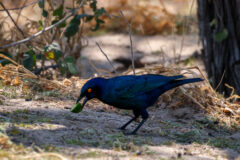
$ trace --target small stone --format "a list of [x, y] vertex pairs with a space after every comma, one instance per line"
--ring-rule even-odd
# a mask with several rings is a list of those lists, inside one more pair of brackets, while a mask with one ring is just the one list
[[179, 152], [177, 155], [178, 158], [181, 158], [182, 156], [181, 152], [180, 154]]

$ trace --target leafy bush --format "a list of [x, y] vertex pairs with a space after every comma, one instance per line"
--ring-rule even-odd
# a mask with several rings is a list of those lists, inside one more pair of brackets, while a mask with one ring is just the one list
[[[18, 52], [16, 57], [14, 57], [16, 60], [24, 65], [24, 67], [32, 71], [38, 70], [37, 69], [36, 63], [40, 61], [42, 65], [44, 65], [46, 60], [50, 61], [56, 64], [55, 67], [58, 67], [62, 74], [76, 74], [79, 72], [75, 66], [75, 60], [80, 56], [79, 54], [83, 46], [81, 40], [82, 42], [82, 35], [81, 24], [86, 23], [91, 23], [95, 20], [95, 27], [90, 30], [94, 31], [98, 30], [100, 26], [104, 21], [100, 19], [106, 12], [104, 8], [97, 8], [97, 0], [73, 0], [74, 8], [68, 8], [64, 5], [64, 1], [59, 5], [55, 7], [52, 1], [40, 0], [38, 4], [42, 11], [41, 13], [42, 17], [38, 22], [37, 26], [37, 30], [40, 31], [44, 30], [48, 26], [53, 25], [72, 13], [73, 16], [69, 20], [67, 19], [58, 25], [54, 27], [49, 31], [43, 33], [37, 40], [43, 42], [42, 44], [38, 43], [34, 43], [34, 41], [30, 41], [26, 43], [27, 49], [22, 52]], [[5, 60], [0, 60], [0, 64], [4, 65], [9, 62]], [[15, 52], [21, 49], [22, 45], [15, 48]], [[2, 52], [6, 55], [12, 58], [8, 52]], [[85, 13], [84, 7], [88, 9], [89, 13]], [[77, 49], [73, 48], [77, 45]], [[47, 66], [40, 67], [47, 68]]]

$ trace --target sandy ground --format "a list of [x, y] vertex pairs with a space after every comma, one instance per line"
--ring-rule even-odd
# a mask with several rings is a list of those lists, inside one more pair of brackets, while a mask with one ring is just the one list
[[[96, 101], [88, 103], [82, 112], [78, 114], [71, 113], [70, 109], [75, 103], [71, 100], [63, 101], [55, 98], [51, 99], [47, 98], [45, 100], [37, 101], [26, 101], [23, 99], [15, 99], [7, 100], [0, 107], [0, 118], [1, 126], [4, 126], [8, 135], [14, 143], [19, 144], [21, 143], [25, 146], [36, 146], [43, 151], [50, 151], [59, 153], [69, 159], [147, 159], [151, 160], [156, 159], [220, 159], [240, 159], [240, 153], [239, 146], [228, 146], [238, 144], [233, 143], [237, 140], [240, 145], [239, 138], [239, 132], [233, 132], [211, 120], [207, 121], [206, 115], [200, 109], [184, 105], [179, 108], [175, 108], [167, 107], [166, 104], [159, 104], [149, 109], [150, 118], [139, 131], [137, 135], [126, 136], [120, 131], [117, 128], [130, 119], [131, 112], [117, 110], [100, 102]], [[127, 128], [126, 132], [132, 131], [137, 124], [137, 121]], [[222, 142], [221, 139], [227, 139], [232, 142]]]

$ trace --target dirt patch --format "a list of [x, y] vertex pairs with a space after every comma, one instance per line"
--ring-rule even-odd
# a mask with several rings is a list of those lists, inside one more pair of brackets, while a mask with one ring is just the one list
[[[96, 101], [88, 103], [82, 112], [78, 114], [71, 113], [70, 109], [74, 104], [73, 100], [62, 101], [54, 97], [51, 101], [26, 101], [23, 99], [15, 99], [5, 100], [3, 105], [0, 108], [0, 119], [1, 125], [5, 130], [12, 142], [18, 145], [22, 144], [26, 147], [34, 147], [43, 152], [54, 152], [71, 159], [144, 159], [213, 159], [235, 159], [239, 158], [240, 150], [240, 141], [237, 135], [239, 135], [239, 130], [234, 130], [221, 124], [212, 117], [209, 117], [197, 108], [193, 108], [186, 105], [176, 108], [162, 104], [149, 108], [150, 118], [139, 131], [138, 135], [126, 136], [120, 131], [117, 128], [130, 119], [131, 112], [115, 109], [100, 102]], [[132, 131], [138, 122], [136, 122], [127, 128], [127, 132]]]

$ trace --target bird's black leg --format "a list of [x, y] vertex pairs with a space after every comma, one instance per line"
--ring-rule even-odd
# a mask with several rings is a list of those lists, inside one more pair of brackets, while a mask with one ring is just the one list
[[125, 130], [125, 129], [129, 124], [135, 120], [140, 116], [140, 112], [136, 110], [133, 110], [134, 115], [135, 116], [131, 119], [125, 124], [118, 129], [124, 130]]
[[139, 129], [144, 123], [145, 122], [146, 122], [149, 116], [147, 111], [145, 109], [140, 112], [143, 119], [142, 120], [139, 124], [134, 130], [134, 131], [131, 132], [131, 134], [136, 134], [136, 133]]
[[119, 129], [124, 130], [125, 130], [126, 127], [133, 121], [137, 119], [137, 117], [133, 117], [133, 118], [128, 121], [128, 122], [119, 128]]

